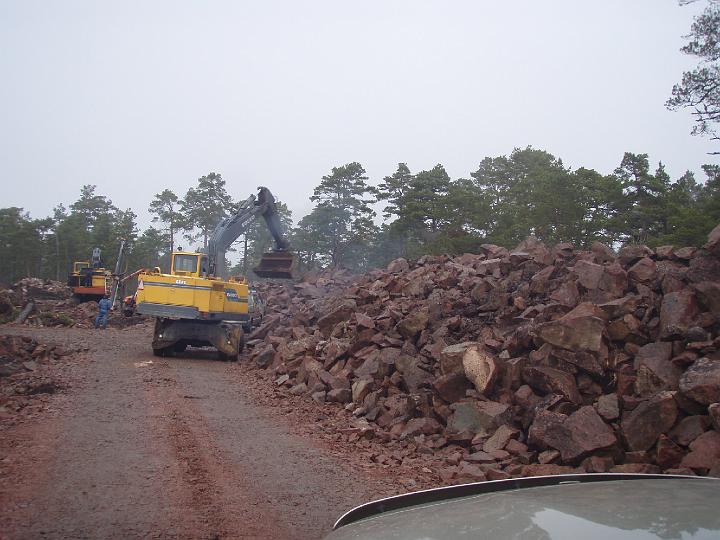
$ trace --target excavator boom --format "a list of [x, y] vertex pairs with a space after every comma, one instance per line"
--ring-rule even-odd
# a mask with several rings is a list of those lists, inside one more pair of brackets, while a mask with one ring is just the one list
[[246, 231], [249, 224], [260, 215], [263, 219], [275, 242], [275, 249], [271, 252], [263, 254], [260, 265], [253, 270], [259, 277], [274, 278], [292, 278], [295, 267], [295, 256], [289, 251], [290, 247], [288, 242], [283, 233], [280, 218], [276, 208], [275, 199], [271, 192], [265, 187], [259, 187], [259, 192], [257, 196], [252, 195], [238, 205], [235, 214], [224, 219], [217, 225], [208, 242], [208, 252], [210, 267], [210, 274], [226, 278], [225, 259], [225, 252], [237, 238]]

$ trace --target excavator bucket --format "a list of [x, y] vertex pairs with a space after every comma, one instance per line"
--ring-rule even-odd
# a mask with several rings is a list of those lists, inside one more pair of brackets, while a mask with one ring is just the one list
[[296, 265], [296, 258], [291, 252], [269, 252], [263, 254], [260, 263], [257, 267], [253, 268], [253, 272], [259, 277], [265, 278], [288, 279], [292, 279], [295, 277], [294, 272]]

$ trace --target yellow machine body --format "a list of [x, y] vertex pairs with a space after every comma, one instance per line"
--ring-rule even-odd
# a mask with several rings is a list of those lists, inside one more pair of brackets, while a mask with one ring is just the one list
[[207, 276], [207, 256], [201, 253], [183, 252], [173, 252], [171, 274], [165, 274], [158, 271], [141, 273], [138, 277], [137, 308], [139, 313], [174, 319], [193, 319], [239, 321], [248, 321], [248, 307], [249, 289], [247, 283], [233, 279], [225, 280]]
[[109, 292], [111, 278], [111, 274], [104, 268], [91, 268], [89, 261], [78, 261], [73, 263], [73, 271], [68, 277], [67, 283], [72, 289], [75, 296], [88, 299], [93, 298], [98, 299]]

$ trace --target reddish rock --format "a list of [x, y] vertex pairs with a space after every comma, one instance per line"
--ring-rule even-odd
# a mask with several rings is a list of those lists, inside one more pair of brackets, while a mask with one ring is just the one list
[[387, 267], [387, 271], [390, 273], [400, 273], [409, 270], [409, 264], [407, 260], [403, 258], [399, 258], [390, 262]]
[[414, 393], [418, 392], [421, 388], [429, 387], [433, 381], [433, 376], [419, 366], [420, 358], [407, 355], [401, 354], [396, 361], [397, 374], [401, 374], [400, 382], [404, 383], [404, 386], [408, 392]]
[[577, 282], [587, 289], [592, 290], [597, 289], [601, 278], [604, 272], [604, 266], [583, 260], [579, 260], [574, 266], [573, 271], [577, 276]]
[[541, 452], [538, 456], [538, 463], [543, 464], [552, 463], [560, 458], [560, 453], [556, 450], [551, 449]]
[[663, 390], [676, 390], [683, 370], [671, 361], [672, 353], [672, 342], [658, 342], [645, 345], [638, 350], [634, 362], [634, 366], [637, 371], [636, 390], [642, 396], [651, 396]]
[[254, 360], [255, 364], [258, 368], [263, 369], [269, 366], [273, 361], [275, 357], [276, 352], [272, 345], [267, 345], [256, 353], [254, 353]]
[[694, 287], [697, 297], [701, 304], [713, 314], [716, 318], [720, 319], [720, 282], [702, 281], [694, 285]]
[[329, 369], [336, 361], [347, 354], [351, 347], [350, 343], [348, 341], [331, 338], [325, 347], [323, 348], [321, 357], [323, 361], [324, 366]]
[[630, 265], [643, 258], [649, 257], [653, 255], [653, 251], [649, 247], [639, 244], [630, 244], [632, 245], [627, 245], [621, 248], [618, 255], [619, 261], [626, 266]]
[[506, 404], [490, 401], [481, 401], [476, 403], [476, 407], [478, 411], [480, 424], [483, 429], [487, 431], [500, 427], [501, 425], [509, 423], [512, 419], [513, 413], [512, 409]]
[[397, 326], [397, 329], [400, 334], [407, 339], [412, 340], [414, 339], [427, 327], [429, 320], [428, 314], [423, 311], [415, 311], [400, 321]]
[[689, 290], [683, 290], [664, 295], [662, 302], [660, 314], [660, 338], [665, 339], [684, 336], [688, 328], [695, 325], [695, 321], [700, 312], [693, 291]]
[[478, 342], [468, 341], [461, 343], [448, 346], [443, 349], [440, 355], [440, 366], [442, 374], [447, 374], [453, 372], [464, 375], [463, 358], [464, 354], [468, 347], [478, 344], [476, 343]]
[[543, 265], [551, 265], [553, 262], [553, 258], [551, 253], [544, 243], [532, 235], [524, 240], [516, 247], [515, 252], [525, 252], [529, 254], [536, 263]]
[[407, 423], [401, 435], [401, 438], [406, 438], [418, 435], [430, 435], [442, 432], [442, 427], [435, 419], [429, 418], [412, 418]]
[[714, 403], [708, 406], [708, 412], [710, 420], [714, 429], [720, 432], [720, 403]]
[[462, 462], [459, 466], [455, 478], [458, 479], [468, 480], [472, 482], [481, 482], [487, 480], [486, 476], [482, 469], [476, 465], [471, 464]]
[[493, 468], [489, 468], [485, 473], [487, 480], [506, 480], [512, 477], [510, 474], [504, 471]]
[[578, 472], [572, 467], [553, 464], [547, 463], [549, 464], [532, 464], [523, 466], [522, 469], [521, 476], [526, 477], [571, 474]]
[[642, 322], [629, 313], [620, 318], [615, 320], [610, 323], [607, 328], [609, 338], [613, 341], [624, 341], [636, 337], [640, 337], [642, 340]]
[[374, 320], [370, 317], [362, 313], [356, 312], [355, 316], [358, 324], [358, 326], [370, 329], [375, 329], [375, 324]]
[[686, 396], [695, 401], [707, 405], [720, 401], [720, 360], [715, 360], [705, 357], [697, 360], [687, 369], [680, 379], [679, 384], [680, 391]]
[[605, 321], [596, 314], [589, 314], [586, 310], [586, 305], [580, 304], [571, 312], [557, 320], [546, 323], [540, 326], [538, 330], [538, 335], [543, 341], [562, 348], [572, 350], [580, 350], [599, 351], [602, 343], [602, 334], [605, 327]]
[[516, 455], [523, 454], [528, 452], [528, 446], [521, 442], [516, 439], [509, 439], [504, 448], [507, 451], [511, 454]]
[[487, 441], [483, 445], [483, 451], [490, 453], [496, 450], [504, 449], [507, 443], [513, 438], [517, 438], [519, 435], [519, 430], [508, 425], [501, 425]]
[[340, 389], [333, 389], [328, 392], [326, 398], [328, 402], [348, 403], [352, 401], [352, 393], [350, 389], [346, 388]]
[[566, 281], [550, 295], [550, 299], [564, 306], [572, 308], [576, 306], [580, 300], [580, 295], [576, 283], [573, 281]]
[[374, 390], [375, 386], [374, 381], [370, 379], [356, 379], [352, 384], [351, 390], [352, 394], [352, 398], [353, 402], [358, 403], [362, 402], [368, 394]]
[[582, 400], [576, 384], [575, 379], [572, 375], [566, 372], [553, 368], [541, 366], [528, 366], [522, 370], [523, 380], [534, 389], [544, 393], [556, 393], [562, 395], [571, 402], [577, 404], [581, 404]]
[[673, 441], [683, 446], [688, 446], [698, 437], [707, 430], [710, 424], [709, 416], [695, 415], [684, 418], [670, 431], [669, 436]]
[[626, 272], [619, 264], [615, 263], [605, 268], [605, 271], [599, 283], [599, 289], [605, 292], [608, 297], [615, 298], [619, 298], [623, 296], [628, 286], [628, 281]]
[[657, 270], [655, 262], [651, 259], [644, 257], [634, 264], [628, 271], [628, 277], [635, 281], [647, 284], [652, 284], [655, 280], [657, 276]]
[[660, 435], [657, 445], [655, 461], [658, 465], [664, 469], [676, 467], [678, 466], [685, 455], [685, 450], [678, 445], [665, 435]]
[[328, 337], [332, 329], [340, 322], [348, 320], [352, 314], [356, 311], [357, 306], [354, 300], [347, 300], [333, 310], [317, 320], [317, 325], [321, 332], [327, 337]]
[[643, 463], [625, 463], [627, 464], [616, 465], [611, 468], [609, 472], [613, 473], [634, 474], [659, 474], [661, 471], [659, 467], [655, 465]]
[[612, 458], [608, 456], [590, 456], [581, 462], [581, 466], [585, 472], [592, 473], [604, 473], [609, 471], [614, 466], [614, 462]]
[[666, 245], [664, 246], [659, 246], [655, 248], [655, 252], [658, 259], [661, 260], [668, 259], [672, 259], [675, 250], [674, 246], [670, 245]]
[[621, 425], [623, 434], [628, 448], [632, 451], [640, 451], [649, 450], [655, 443], [660, 435], [668, 432], [675, 422], [678, 414], [676, 403], [671, 392], [663, 392], [650, 399], [642, 402], [630, 412], [623, 415]]
[[607, 421], [612, 421], [617, 419], [620, 415], [617, 395], [613, 393], [614, 394], [609, 394], [600, 396], [596, 404], [596, 409], [599, 415]]
[[306, 384], [304, 383], [300, 383], [291, 387], [288, 392], [292, 395], [298, 396], [304, 394], [308, 392], [308, 388]]
[[713, 430], [704, 433], [696, 439], [690, 445], [690, 452], [682, 460], [680, 466], [690, 468], [694, 470], [707, 471], [720, 465], [720, 433]]
[[465, 376], [458, 373], [450, 373], [448, 374], [439, 376], [433, 383], [433, 387], [440, 397], [448, 403], [456, 402], [465, 397], [467, 390], [471, 388], [471, 384]]
[[640, 296], [634, 295], [628, 295], [621, 298], [600, 304], [598, 305], [606, 314], [609, 319], [615, 319], [635, 312], [640, 304], [642, 300]]
[[474, 402], [470, 401], [453, 403], [449, 408], [453, 411], [447, 422], [447, 431], [450, 435], [465, 434], [471, 434], [468, 441], [477, 433], [485, 430], [484, 425], [484, 420], [481, 416]]
[[475, 345], [466, 349], [463, 358], [463, 367], [465, 375], [469, 381], [471, 381], [479, 393], [484, 394], [488, 394], [492, 389], [500, 373], [500, 369], [499, 362], [495, 356], [484, 347], [480, 345]]
[[412, 415], [415, 410], [415, 403], [413, 399], [406, 394], [394, 394], [386, 399], [383, 404], [388, 413], [391, 418], [395, 418], [404, 417]]
[[616, 258], [615, 252], [608, 246], [596, 241], [591, 244], [591, 251], [593, 254], [595, 259], [598, 263], [603, 264], [609, 262], [614, 262]]
[[720, 223], [709, 234], [707, 243], [703, 247], [709, 251], [720, 257]]
[[573, 462], [597, 450], [609, 448], [617, 443], [613, 430], [600, 418], [592, 406], [584, 406], [569, 416], [540, 413], [536, 416], [535, 422], [543, 422], [542, 428], [533, 430], [535, 423], [530, 427], [531, 437], [531, 442], [539, 443], [541, 446], [553, 448], [559, 451], [563, 462]]

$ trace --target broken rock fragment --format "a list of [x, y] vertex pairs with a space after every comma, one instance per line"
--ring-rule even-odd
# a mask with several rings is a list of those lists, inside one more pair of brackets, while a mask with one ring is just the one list
[[600, 350], [605, 322], [601, 316], [602, 311], [595, 306], [587, 304], [580, 304], [569, 313], [557, 320], [542, 324], [538, 330], [538, 335], [542, 340], [555, 346], [571, 350], [587, 350], [596, 352]]
[[486, 394], [491, 391], [500, 373], [500, 367], [499, 360], [490, 352], [484, 347], [480, 345], [473, 345], [466, 350], [463, 356], [463, 366], [465, 375], [469, 381], [471, 381], [479, 393]]
[[623, 415], [621, 426], [628, 448], [632, 451], [645, 451], [650, 449], [656, 442], [661, 434], [666, 433], [671, 429], [677, 419], [678, 411], [676, 403], [671, 392], [663, 392], [639, 404], [631, 411]]
[[530, 428], [533, 433], [532, 441], [543, 446], [559, 450], [563, 462], [573, 462], [582, 458], [594, 451], [608, 448], [616, 444], [617, 440], [612, 429], [603, 421], [592, 406], [585, 406], [568, 416], [543, 411], [536, 417], [535, 422], [542, 423], [542, 429], [536, 429]]
[[687, 369], [680, 379], [679, 384], [680, 391], [686, 396], [693, 400], [706, 405], [720, 401], [720, 360], [715, 360], [705, 357], [697, 360]]

